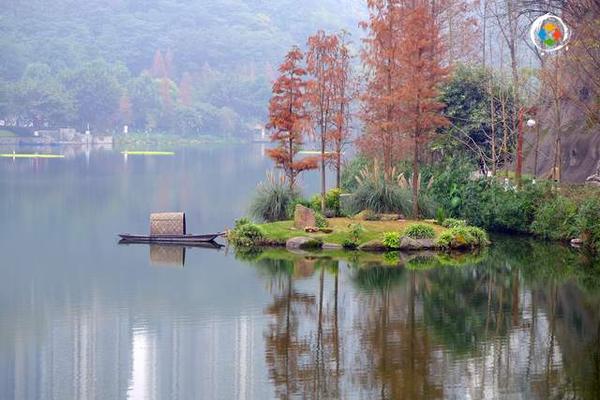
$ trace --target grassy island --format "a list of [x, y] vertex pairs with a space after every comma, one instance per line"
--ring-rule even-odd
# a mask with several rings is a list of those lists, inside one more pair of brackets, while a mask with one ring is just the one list
[[467, 226], [462, 222], [444, 226], [432, 220], [418, 221], [400, 219], [402, 220], [370, 221], [345, 217], [327, 218], [321, 228], [305, 229], [296, 228], [293, 220], [279, 221], [260, 224], [255, 224], [246, 219], [238, 220], [234, 229], [229, 232], [228, 239], [237, 247], [246, 247], [285, 246], [289, 248], [308, 249], [350, 250], [379, 251], [447, 249], [470, 249], [486, 246], [489, 242], [486, 232], [479, 228]]

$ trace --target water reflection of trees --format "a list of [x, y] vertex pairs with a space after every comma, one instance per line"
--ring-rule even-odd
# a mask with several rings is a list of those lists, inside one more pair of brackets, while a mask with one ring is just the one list
[[[268, 268], [268, 271], [277, 272], [273, 277], [281, 284], [283, 280], [280, 272], [285, 271], [286, 279], [283, 285], [270, 286], [276, 287], [273, 300], [264, 312], [272, 318], [265, 335], [266, 360], [269, 370], [269, 376], [274, 384], [277, 398], [287, 399], [299, 396], [306, 398], [339, 398], [340, 358], [340, 339], [338, 325], [338, 262], [330, 259], [315, 260], [300, 258], [294, 261], [286, 260], [287, 268]], [[317, 296], [302, 292], [294, 286], [294, 280], [312, 275], [315, 271], [319, 274]], [[325, 274], [333, 276], [332, 297], [325, 294]], [[261, 260], [260, 264], [264, 266], [268, 262]]]
[[[344, 273], [339, 272], [339, 262], [327, 258], [295, 256], [267, 267], [268, 262], [263, 259], [261, 269], [271, 281], [280, 281], [273, 293], [273, 301], [266, 310], [272, 321], [265, 332], [267, 361], [278, 398], [344, 398], [350, 393], [361, 398], [487, 398], [518, 393], [529, 398], [598, 398], [600, 394], [600, 295], [597, 276], [600, 266], [587, 264], [580, 254], [567, 248], [526, 240], [500, 241], [488, 253], [459, 262], [456, 258], [432, 257], [413, 259], [399, 267], [350, 265]], [[340, 279], [350, 284], [339, 286]]]

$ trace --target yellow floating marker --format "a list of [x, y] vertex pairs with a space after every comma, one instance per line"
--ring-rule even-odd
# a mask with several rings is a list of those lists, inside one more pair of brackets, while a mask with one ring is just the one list
[[127, 155], [141, 155], [162, 156], [166, 156], [175, 155], [175, 153], [174, 152], [162, 151], [124, 151], [120, 154]]
[[65, 157], [64, 155], [42, 154], [34, 154], [12, 153], [8, 153], [6, 154], [0, 154], [0, 158], [32, 158], [53, 159], [60, 159]]

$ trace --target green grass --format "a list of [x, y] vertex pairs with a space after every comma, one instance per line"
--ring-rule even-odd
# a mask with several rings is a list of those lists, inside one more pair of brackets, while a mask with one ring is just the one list
[[12, 132], [7, 130], [0, 129], [0, 138], [13, 137], [14, 137], [17, 135]]
[[[295, 229], [293, 226], [293, 221], [282, 221], [262, 224], [258, 225], [263, 229], [266, 238], [272, 242], [283, 244], [290, 238], [299, 236], [304, 237], [320, 238], [324, 242], [338, 244], [342, 244], [344, 240], [350, 238], [349, 231], [349, 225], [358, 223], [362, 225], [364, 230], [359, 238], [358, 245], [372, 240], [377, 239], [382, 240], [384, 232], [397, 231], [403, 231], [406, 227], [415, 222], [407, 220], [403, 221], [365, 221], [355, 220], [348, 218], [330, 218], [328, 221], [329, 227], [333, 229], [333, 233], [328, 234], [320, 233], [307, 233], [302, 230]], [[446, 229], [431, 222], [419, 221], [422, 223], [431, 226], [438, 235]]]

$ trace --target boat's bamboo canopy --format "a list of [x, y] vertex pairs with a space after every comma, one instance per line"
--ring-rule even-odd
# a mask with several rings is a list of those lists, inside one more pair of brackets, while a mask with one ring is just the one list
[[150, 235], [186, 235], [186, 226], [185, 213], [181, 212], [172, 212], [170, 213], [154, 213], [150, 215]]

